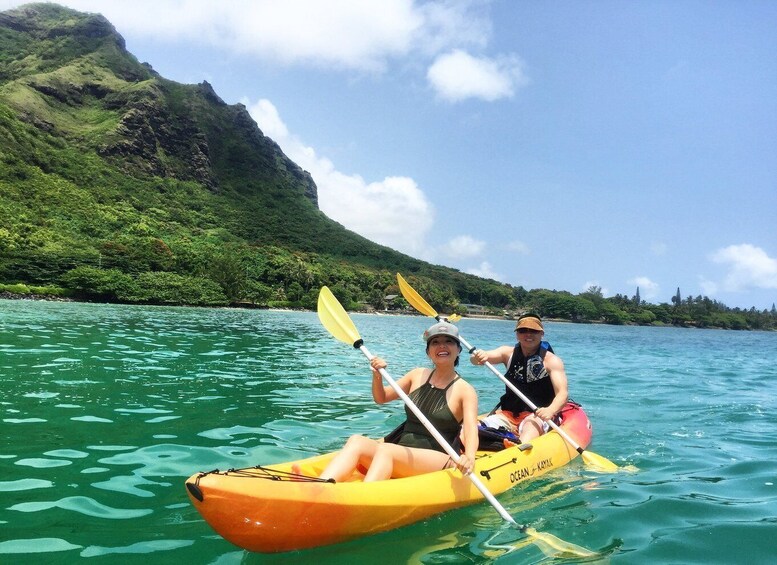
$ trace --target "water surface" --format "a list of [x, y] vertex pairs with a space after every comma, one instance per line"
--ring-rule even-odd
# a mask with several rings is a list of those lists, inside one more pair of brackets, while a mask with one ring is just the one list
[[[0, 300], [0, 562], [105, 563], [329, 563], [356, 562], [477, 563], [551, 563], [534, 544], [524, 544], [487, 503], [451, 512], [399, 530], [332, 547], [278, 555], [250, 554], [216, 536], [188, 502], [182, 481], [196, 471], [271, 463], [337, 449], [351, 432], [380, 436], [403, 419], [401, 403], [378, 407], [371, 401], [369, 370], [363, 355], [329, 336], [314, 313], [213, 309], [145, 307]], [[728, 563], [773, 561], [777, 518], [777, 333], [557, 324], [548, 323], [546, 336], [566, 363], [572, 397], [584, 405], [595, 427], [591, 450], [619, 464], [639, 467], [638, 473], [597, 474], [579, 461], [498, 497], [517, 521], [602, 553], [604, 563]], [[394, 378], [425, 361], [421, 333], [431, 320], [419, 317], [352, 315], [370, 351], [388, 359]], [[460, 329], [471, 344], [486, 348], [512, 342], [512, 323], [498, 320], [463, 320]], [[479, 390], [482, 410], [490, 409], [503, 389], [494, 375], [465, 361], [460, 371]]]

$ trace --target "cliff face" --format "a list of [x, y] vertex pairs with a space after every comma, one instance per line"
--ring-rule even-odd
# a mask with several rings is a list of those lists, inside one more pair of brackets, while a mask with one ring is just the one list
[[[192, 277], [213, 271], [225, 253], [240, 263], [241, 275], [276, 286], [290, 284], [286, 276], [269, 275], [277, 251], [323, 256], [329, 272], [357, 269], [420, 272], [430, 266], [348, 231], [319, 210], [316, 185], [310, 175], [287, 157], [275, 142], [263, 134], [242, 104], [227, 105], [207, 82], [187, 86], [164, 78], [126, 50], [125, 41], [101, 15], [82, 13], [52, 4], [32, 4], [0, 13], [0, 282], [54, 283], [79, 266], [118, 270], [124, 273], [169, 272]], [[305, 292], [316, 279], [305, 277]]]
[[[262, 182], [285, 187], [304, 196], [317, 208], [317, 190], [312, 177], [284, 155], [279, 146], [263, 134], [242, 105], [226, 105], [207, 82], [196, 85], [183, 85], [164, 79], [126, 50], [124, 40], [102, 15], [81, 13], [52, 4], [32, 4], [0, 14], [0, 99], [17, 113], [18, 118], [51, 135], [94, 152], [108, 163], [130, 175], [196, 181], [216, 194], [228, 189], [242, 192], [261, 189]], [[254, 175], [250, 183], [241, 183], [235, 165]]]

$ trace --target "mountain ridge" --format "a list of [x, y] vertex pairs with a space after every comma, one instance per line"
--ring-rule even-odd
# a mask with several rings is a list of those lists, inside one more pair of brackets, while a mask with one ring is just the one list
[[[393, 271], [420, 275], [450, 304], [467, 299], [484, 282], [508, 296], [512, 287], [423, 262], [373, 242], [340, 226], [319, 210], [317, 188], [311, 176], [285, 155], [277, 143], [262, 133], [243, 104], [227, 105], [207, 82], [189, 86], [166, 79], [126, 50], [125, 41], [109, 21], [99, 14], [87, 14], [52, 4], [30, 4], [0, 14], [0, 136], [3, 140], [0, 206], [0, 254], [0, 281], [64, 284], [62, 277], [78, 266], [115, 269], [134, 276], [144, 272], [170, 272], [197, 277], [212, 275], [204, 264], [228, 251], [254, 281], [269, 286], [283, 300], [292, 281], [300, 283], [306, 296], [320, 283], [349, 287], [353, 302], [382, 285], [381, 293], [394, 285]], [[297, 257], [311, 273], [298, 281], [283, 279], [255, 265], [273, 263], [272, 253]], [[355, 282], [353, 272], [377, 276], [381, 283]], [[235, 292], [227, 299], [247, 298]], [[110, 291], [102, 295], [123, 300]]]

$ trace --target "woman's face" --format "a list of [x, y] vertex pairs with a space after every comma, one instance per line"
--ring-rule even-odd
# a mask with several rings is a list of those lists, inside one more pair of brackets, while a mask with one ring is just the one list
[[460, 345], [456, 340], [449, 336], [436, 336], [429, 340], [427, 344], [427, 354], [433, 362], [444, 362], [448, 360], [453, 361], [457, 360], [460, 350]]

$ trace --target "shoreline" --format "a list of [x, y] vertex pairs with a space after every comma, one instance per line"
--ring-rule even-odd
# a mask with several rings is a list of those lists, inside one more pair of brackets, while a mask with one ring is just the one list
[[[316, 311], [302, 308], [274, 307], [254, 305], [246, 303], [242, 303], [223, 306], [212, 306], [173, 304], [140, 304], [76, 299], [71, 297], [35, 294], [16, 294], [5, 291], [0, 293], [0, 300], [26, 300], [40, 302], [62, 302], [92, 304], [139, 306], [152, 306], [182, 308], [212, 308], [258, 310], [263, 310], [285, 312], [314, 312]], [[626, 327], [655, 327], [659, 328], [702, 329], [733, 331], [761, 331], [775, 333], [777, 329], [738, 329], [710, 326], [701, 328], [695, 325], [654, 324], [642, 325], [636, 323], [610, 324], [600, 320], [584, 321], [578, 321], [556, 318], [543, 318], [543, 322], [590, 325], [608, 325]], [[354, 310], [349, 313], [382, 316], [399, 316], [428, 317], [420, 313], [413, 311], [382, 311], [374, 310]], [[475, 320], [501, 320], [512, 322], [517, 318], [508, 318], [503, 316], [476, 314], [478, 315], [465, 315], [460, 319]]]

